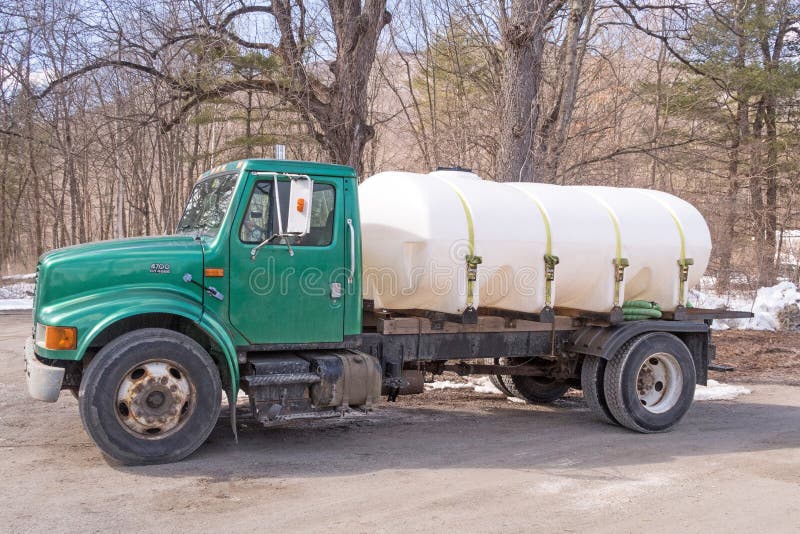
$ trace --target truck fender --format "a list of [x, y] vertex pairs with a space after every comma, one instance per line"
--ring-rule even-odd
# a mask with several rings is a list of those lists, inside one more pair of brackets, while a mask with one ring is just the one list
[[707, 365], [709, 357], [713, 357], [713, 350], [709, 344], [709, 326], [703, 322], [655, 320], [642, 320], [638, 321], [630, 321], [610, 326], [587, 326], [576, 331], [564, 345], [565, 351], [578, 354], [598, 357], [607, 360], [611, 359], [627, 341], [641, 334], [652, 332], [662, 332], [671, 333], [682, 339], [692, 353], [696, 366], [698, 383], [705, 383], [707, 375]]
[[78, 329], [78, 348], [74, 351], [42, 351], [42, 356], [59, 359], [81, 360], [94, 340], [110, 326], [122, 320], [140, 315], [159, 313], [182, 317], [194, 323], [203, 331], [221, 348], [225, 358], [225, 363], [231, 380], [232, 398], [236, 398], [239, 380], [239, 371], [236, 351], [231, 335], [216, 317], [203, 308], [200, 301], [178, 291], [171, 291], [160, 288], [156, 290], [136, 288], [98, 294], [84, 299], [77, 299], [68, 303], [47, 307], [41, 310], [37, 319], [43, 323], [74, 326]]

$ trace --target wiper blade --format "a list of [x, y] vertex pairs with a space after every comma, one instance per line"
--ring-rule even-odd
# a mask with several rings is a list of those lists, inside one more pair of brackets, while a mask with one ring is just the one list
[[205, 230], [207, 228], [207, 224], [186, 224], [181, 226], [180, 227], [179, 225], [178, 230], [184, 230], [195, 229], [201, 231]]

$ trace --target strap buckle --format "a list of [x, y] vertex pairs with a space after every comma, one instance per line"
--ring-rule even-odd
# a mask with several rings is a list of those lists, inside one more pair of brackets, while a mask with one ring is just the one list
[[466, 259], [467, 269], [467, 282], [475, 282], [477, 279], [477, 266], [482, 263], [482, 259], [480, 256], [472, 255], [467, 255], [465, 259]]
[[544, 254], [545, 274], [545, 280], [552, 282], [555, 276], [555, 267], [559, 262], [559, 257], [551, 254]]
[[628, 258], [619, 257], [614, 259], [612, 263], [615, 265], [614, 294], [614, 307], [619, 307], [621, 299], [620, 292], [620, 286], [624, 279], [624, 269], [630, 265]]
[[679, 268], [679, 305], [682, 306], [686, 303], [687, 297], [687, 284], [689, 271], [689, 267], [694, 264], [693, 258], [682, 258], [677, 261]]
[[688, 278], [689, 267], [694, 264], [693, 258], [683, 258], [678, 260], [680, 281], [685, 282], [689, 279]]

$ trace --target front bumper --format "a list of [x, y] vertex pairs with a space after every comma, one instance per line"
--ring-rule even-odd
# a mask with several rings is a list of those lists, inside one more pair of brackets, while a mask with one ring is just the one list
[[34, 352], [34, 342], [32, 338], [27, 338], [24, 351], [26, 368], [25, 369], [28, 392], [31, 397], [38, 400], [49, 402], [54, 402], [58, 400], [65, 373], [65, 369], [46, 365], [38, 360]]

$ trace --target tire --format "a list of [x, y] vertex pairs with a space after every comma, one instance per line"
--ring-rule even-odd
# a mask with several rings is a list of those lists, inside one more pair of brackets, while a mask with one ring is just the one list
[[[510, 383], [511, 381], [509, 376], [505, 375], [501, 375], [490, 375], [489, 378], [491, 383], [504, 394], [507, 396], [514, 396], [509, 387], [509, 386], [513, 387]], [[493, 358], [495, 359], [489, 360], [489, 363], [493, 363], [497, 365], [505, 363], [505, 359]]]
[[581, 372], [581, 385], [585, 401], [592, 412], [595, 415], [600, 419], [610, 424], [617, 425], [618, 423], [611, 412], [606, 402], [604, 388], [604, 375], [606, 367], [606, 360], [602, 358], [590, 356], [586, 356], [583, 361]]
[[570, 387], [566, 382], [542, 377], [528, 376], [511, 376], [508, 388], [514, 396], [522, 399], [531, 404], [549, 404], [560, 398], [568, 391]]
[[499, 390], [507, 396], [515, 396], [510, 390], [507, 383], [510, 383], [510, 377], [503, 375], [490, 375], [489, 378], [491, 383]]
[[125, 465], [139, 465], [175, 462], [191, 454], [207, 439], [217, 422], [221, 407], [221, 383], [219, 371], [208, 353], [194, 340], [171, 330], [150, 328], [133, 331], [118, 337], [102, 348], [87, 367], [80, 386], [79, 403], [83, 427], [105, 455]]
[[627, 342], [607, 363], [604, 375], [604, 386], [606, 403], [614, 418], [623, 426], [642, 433], [662, 432], [671, 428], [686, 414], [692, 403], [695, 389], [696, 375], [694, 361], [688, 348], [680, 339], [669, 333], [655, 332], [641, 335]]

